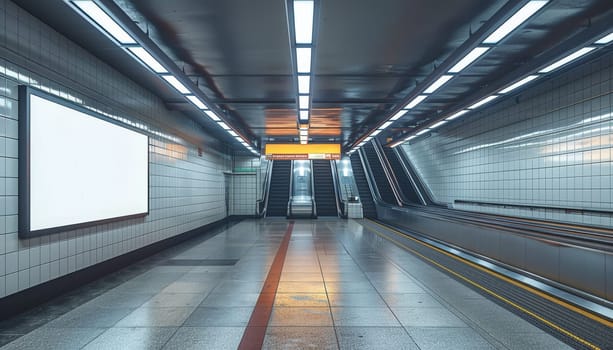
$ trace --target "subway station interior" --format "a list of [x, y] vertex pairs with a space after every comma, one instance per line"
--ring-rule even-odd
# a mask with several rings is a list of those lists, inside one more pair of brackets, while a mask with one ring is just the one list
[[0, 0], [0, 349], [613, 349], [613, 1], [599, 0]]

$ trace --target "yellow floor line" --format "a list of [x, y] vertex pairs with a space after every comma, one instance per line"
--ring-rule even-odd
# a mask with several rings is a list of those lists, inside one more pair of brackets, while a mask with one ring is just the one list
[[[601, 348], [561, 327], [527, 309], [483, 286], [431, 259], [402, 243], [381, 233], [380, 231], [374, 230], [377, 235], [401, 247], [410, 251], [431, 263], [489, 294], [547, 325], [548, 326], [593, 349], [599, 349]], [[513, 280], [494, 271], [485, 268], [447, 252], [441, 249], [404, 234], [394, 229], [385, 226], [373, 221], [371, 222], [405, 238], [410, 239], [418, 243], [450, 257], [510, 283], [573, 311], [581, 314], [607, 326], [611, 327], [613, 323], [585, 311], [542, 292]]]

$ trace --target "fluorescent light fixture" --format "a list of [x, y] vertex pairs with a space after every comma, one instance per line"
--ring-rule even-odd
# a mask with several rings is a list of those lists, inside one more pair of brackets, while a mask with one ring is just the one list
[[416, 136], [419, 136], [426, 133], [430, 131], [431, 130], [427, 128], [425, 129], [424, 129], [416, 133]]
[[296, 48], [296, 52], [297, 70], [298, 73], [310, 73], [311, 69], [311, 48], [302, 48], [298, 47], [300, 48]]
[[462, 110], [458, 112], [457, 112], [449, 117], [447, 118], [445, 118], [445, 120], [450, 121], [455, 119], [469, 112], [468, 110]]
[[383, 131], [382, 129], [378, 129], [374, 131], [369, 135], [373, 137], [376, 136]]
[[313, 25], [314, 9], [314, 1], [308, 0], [299, 0], [293, 2], [294, 12], [294, 21], [296, 41], [297, 44], [311, 44], [312, 42]]
[[301, 122], [306, 121], [308, 121], [309, 117], [309, 111], [307, 110], [300, 110], [299, 113], [299, 118]]
[[545, 0], [534, 0], [527, 3], [519, 10], [499, 27], [482, 42], [485, 44], [496, 44], [518, 27], [539, 10], [549, 2]]
[[604, 45], [610, 43], [612, 40], [613, 42], [613, 32], [596, 41], [595, 44]]
[[308, 94], [310, 89], [310, 76], [308, 75], [299, 75], [298, 78], [298, 90], [299, 94]]
[[172, 86], [182, 94], [189, 94], [190, 90], [178, 80], [175, 76], [171, 75], [162, 75], [162, 78], [165, 80]]
[[142, 47], [128, 47], [128, 50], [134, 54], [137, 57], [146, 65], [152, 70], [156, 73], [168, 73], [168, 71], [148, 52]]
[[409, 141], [417, 137], [416, 135], [412, 135], [404, 139], [404, 141]]
[[299, 130], [308, 130], [309, 126], [308, 124], [299, 124]]
[[303, 110], [309, 108], [309, 95], [300, 95], [299, 98], [299, 109]]
[[416, 106], [420, 103], [427, 98], [427, 95], [418, 95], [418, 96], [413, 99], [413, 100], [403, 107], [405, 110], [414, 108]]
[[442, 75], [425, 90], [424, 89], [424, 93], [429, 94], [433, 93], [434, 92], [451, 79], [453, 78], [453, 75]]
[[185, 97], [197, 107], [202, 110], [207, 109], [206, 105], [197, 97], [193, 95], [188, 95]]
[[218, 122], [222, 120], [216, 115], [216, 113], [210, 110], [206, 110], [205, 113], [208, 116], [214, 121]]
[[529, 75], [504, 89], [499, 92], [499, 93], [504, 94], [508, 93], [522, 86], [539, 77], [538, 75]]
[[468, 107], [469, 110], [472, 110], [477, 108], [483, 105], [488, 103], [493, 100], [499, 97], [498, 95], [491, 95], [479, 101]]
[[594, 47], [586, 47], [580, 49], [569, 55], [540, 70], [539, 73], [548, 73], [559, 68], [560, 67], [590, 52], [596, 48]]
[[225, 130], [230, 130], [231, 128], [224, 122], [218, 122], [219, 125]]
[[400, 110], [390, 118], [391, 121], [395, 121], [399, 119], [407, 113], [407, 111], [405, 110]]
[[369, 136], [364, 139], [364, 142], [366, 142], [370, 141], [373, 137], [372, 135]]
[[442, 120], [438, 122], [429, 127], [430, 129], [434, 129], [439, 127], [448, 122], [444, 120]]
[[364, 145], [367, 141], [363, 141], [357, 145], [358, 148]]
[[241, 137], [240, 136], [236, 136], [235, 139], [239, 142], [243, 142]]
[[232, 130], [227, 130], [227, 132], [231, 135], [235, 137], [239, 137], [239, 135], [235, 132]]
[[308, 130], [299, 130], [299, 135], [302, 136], [308, 136]]
[[448, 72], [451, 73], [458, 73], [472, 63], [490, 49], [486, 47], [477, 47], [472, 50], [452, 67]]
[[102, 29], [114, 38], [118, 42], [121, 44], [137, 44], [135, 40], [114, 20], [93, 1], [73, 1], [73, 4], [76, 6], [89, 17]]
[[308, 140], [300, 140], [300, 144], [307, 144], [308, 142]]
[[379, 127], [378, 129], [382, 129], [381, 130], [385, 129], [393, 123], [393, 121], [388, 121], [386, 122]]

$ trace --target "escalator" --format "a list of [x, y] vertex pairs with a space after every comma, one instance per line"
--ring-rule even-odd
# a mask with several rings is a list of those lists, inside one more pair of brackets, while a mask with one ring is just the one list
[[327, 160], [313, 160], [312, 163], [313, 167], [314, 187], [315, 200], [317, 216], [338, 216], [336, 201], [336, 195], [334, 186], [331, 165], [331, 161]]
[[389, 204], [398, 205], [398, 201], [389, 182], [384, 169], [377, 154], [373, 144], [369, 141], [362, 149], [366, 157], [366, 161], [367, 161], [372, 173], [376, 186], [383, 201]]
[[391, 148], [385, 147], [384, 149], [384, 153], [397, 180], [398, 185], [400, 190], [404, 196], [405, 200], [412, 204], [424, 204], [421, 199], [414, 186], [413, 187], [413, 182], [405, 170], [395, 150]]
[[290, 190], [291, 161], [287, 160], [275, 160], [273, 163], [270, 184], [266, 214], [267, 217], [276, 216], [286, 217], [287, 215]]
[[353, 153], [350, 158], [354, 177], [358, 190], [360, 200], [362, 204], [363, 213], [363, 217], [377, 219], [377, 214], [376, 207], [373, 198], [363, 166], [358, 153]]

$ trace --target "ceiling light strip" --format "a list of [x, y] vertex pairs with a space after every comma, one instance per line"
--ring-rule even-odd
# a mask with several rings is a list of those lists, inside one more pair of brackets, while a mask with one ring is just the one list
[[298, 116], [297, 125], [300, 135], [299, 142], [305, 145], [308, 141], [308, 127], [310, 116], [310, 110], [312, 78], [312, 69], [314, 38], [314, 22], [316, 7], [315, 0], [289, 0], [291, 4], [291, 21], [294, 25], [290, 27], [290, 35], [295, 52], [294, 59], [294, 68], [297, 91], [297, 104]]
[[537, 12], [549, 2], [546, 0], [534, 0], [527, 3], [507, 20], [482, 42], [485, 44], [497, 44], [509, 34], [520, 26]]
[[[97, 2], [89, 0], [66, 0], [66, 2], [73, 5], [74, 9], [93, 25], [98, 28], [101, 32], [108, 36], [119, 46], [131, 54], [134, 58], [156, 74], [186, 98], [190, 102], [216, 122], [222, 121], [222, 118], [215, 112], [210, 110], [206, 103], [197, 95], [204, 95], [196, 86], [191, 88], [185, 85], [185, 81], [192, 82], [186, 77], [179, 78], [177, 74], [170, 73], [168, 67], [157, 58], [160, 53], [153, 54], [133, 37], [139, 34], [125, 28], [120, 21], [115, 21], [112, 11], [102, 7]], [[222, 125], [218, 123], [222, 127], [224, 125], [231, 129], [223, 129], [232, 132], [243, 145], [255, 154], [259, 154], [250, 145], [246, 139], [235, 131], [225, 123]], [[171, 62], [169, 58], [165, 62]]]

